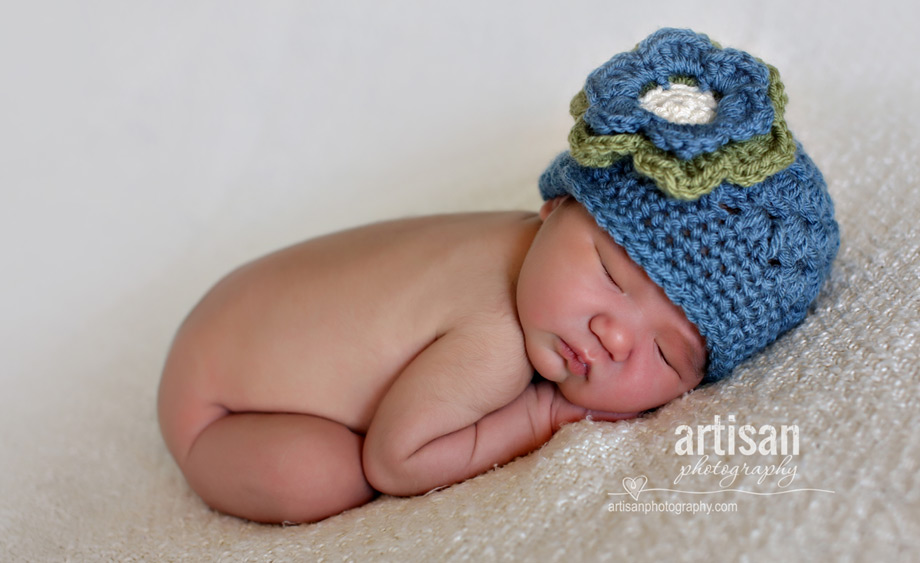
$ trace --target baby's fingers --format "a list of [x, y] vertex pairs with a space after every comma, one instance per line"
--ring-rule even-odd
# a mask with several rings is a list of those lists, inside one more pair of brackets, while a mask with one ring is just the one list
[[634, 418], [640, 414], [639, 412], [627, 413], [618, 413], [606, 411], [592, 410], [572, 403], [567, 399], [557, 387], [553, 386], [553, 398], [550, 410], [550, 414], [553, 432], [557, 431], [561, 425], [588, 418], [594, 420], [611, 422], [626, 419]]
[[587, 410], [585, 417], [592, 420], [608, 421], [612, 422], [620, 420], [635, 418], [640, 414], [639, 412], [627, 413], [618, 413], [603, 411], [591, 410]]

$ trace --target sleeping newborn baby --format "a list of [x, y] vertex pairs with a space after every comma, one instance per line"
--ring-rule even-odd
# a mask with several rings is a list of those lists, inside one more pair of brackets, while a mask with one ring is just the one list
[[776, 69], [744, 52], [724, 48], [689, 30], [662, 29], [593, 72], [570, 106], [576, 122], [569, 137], [570, 149], [557, 157], [539, 180], [545, 203], [539, 211], [448, 215], [383, 222], [303, 242], [244, 265], [220, 281], [193, 309], [176, 335], [162, 375], [157, 412], [165, 442], [193, 490], [213, 509], [259, 522], [311, 522], [366, 503], [378, 493], [413, 495], [466, 479], [540, 447], [563, 424], [588, 417], [612, 422], [658, 407], [703, 383], [716, 381], [802, 320], [827, 276], [840, 242], [832, 204], [821, 174], [787, 130], [783, 116], [786, 98]]

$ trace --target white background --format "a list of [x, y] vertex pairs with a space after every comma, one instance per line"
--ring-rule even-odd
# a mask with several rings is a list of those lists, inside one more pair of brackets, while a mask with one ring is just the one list
[[215, 280], [241, 262], [312, 235], [381, 218], [432, 212], [517, 206], [537, 208], [535, 180], [548, 160], [566, 145], [567, 105], [589, 71], [661, 26], [693, 27], [727, 46], [738, 46], [780, 67], [790, 95], [789, 123], [811, 152], [827, 139], [807, 121], [858, 119], [858, 115], [822, 115], [824, 97], [835, 107], [847, 96], [855, 112], [879, 93], [918, 79], [916, 25], [920, 19], [913, 3], [768, 2], [489, 2], [463, 2], [20, 2], [4, 9], [0, 27], [0, 382], [21, 394], [14, 401], [45, 401], [45, 394], [126, 364], [144, 366], [130, 375], [155, 385], [157, 365], [180, 318]]

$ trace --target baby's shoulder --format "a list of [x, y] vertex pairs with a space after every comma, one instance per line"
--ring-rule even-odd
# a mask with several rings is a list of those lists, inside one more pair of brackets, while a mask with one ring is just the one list
[[521, 333], [516, 308], [516, 285], [522, 264], [539, 226], [539, 221], [534, 214], [509, 212], [478, 217], [471, 222], [476, 228], [470, 229], [468, 239], [456, 241], [456, 246], [450, 250], [452, 264], [444, 270], [455, 275], [444, 283], [449, 289], [446, 297], [454, 299], [464, 307], [464, 318], [496, 336], [509, 336]]
[[441, 357], [445, 365], [452, 366], [451, 371], [457, 373], [466, 373], [465, 377], [488, 385], [491, 390], [503, 389], [514, 390], [515, 394], [520, 392], [523, 385], [529, 382], [532, 376], [533, 369], [527, 357], [523, 333], [513, 309], [482, 311], [465, 319], [463, 323], [455, 327], [444, 336], [441, 348]]

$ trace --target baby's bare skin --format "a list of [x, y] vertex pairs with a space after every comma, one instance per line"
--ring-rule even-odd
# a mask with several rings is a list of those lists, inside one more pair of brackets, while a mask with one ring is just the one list
[[[517, 334], [512, 282], [539, 223], [533, 212], [436, 216], [382, 223], [310, 240], [261, 258], [238, 269], [217, 284], [190, 315], [182, 332], [199, 332], [205, 343], [199, 351], [210, 367], [205, 391], [207, 398], [231, 411], [308, 413], [338, 422], [357, 432], [365, 433], [385, 392], [413, 358], [441, 336], [465, 326], [487, 325], [491, 331], [504, 327], [510, 334]], [[529, 380], [530, 372], [519, 336], [512, 354], [514, 371], [505, 375]]]
[[[474, 390], [483, 395], [482, 403], [497, 408], [521, 394], [531, 379], [532, 369], [526, 357], [514, 305], [514, 280], [540, 222], [536, 214], [522, 212], [439, 216], [382, 223], [314, 239], [280, 251], [246, 265], [227, 276], [196, 306], [179, 332], [162, 381], [160, 412], [166, 442], [181, 464], [203, 428], [229, 413], [285, 413], [311, 415], [339, 423], [357, 434], [366, 434], [386, 393], [416, 357], [447, 334], [456, 339], [460, 347], [442, 356], [443, 365], [429, 374], [433, 385], [459, 366], [446, 356], [463, 353], [463, 346], [482, 347], [481, 372], [475, 380], [489, 379], [487, 389]], [[387, 438], [388, 448], [413, 437], [404, 431]], [[453, 386], [471, 386], [471, 381], [438, 382], [445, 392]], [[223, 508], [258, 519], [258, 515], [217, 501]], [[417, 488], [398, 492], [422, 492]]]
[[[552, 383], [532, 384], [531, 345], [546, 366], [545, 377], [583, 396], [591, 376], [601, 386], [603, 370], [616, 368], [628, 384], [630, 370], [671, 369], [640, 349], [642, 337], [655, 322], [681, 327], [682, 313], [625, 265], [614, 275], [640, 305], [617, 296], [619, 310], [654, 311], [652, 321], [634, 312], [622, 325], [634, 334], [623, 357], [621, 330], [592, 328], [576, 318], [577, 333], [546, 324], [539, 289], [528, 292], [534, 342], [526, 347], [517, 305], [517, 281], [542, 222], [557, 205], [550, 203], [538, 214], [523, 212], [446, 215], [380, 223], [307, 241], [246, 264], [219, 282], [191, 312], [177, 334], [165, 367], [159, 395], [159, 417], [165, 441], [193, 489], [213, 508], [261, 522], [314, 521], [367, 502], [379, 491], [402, 495], [415, 494], [471, 477], [539, 447], [562, 424], [592, 415], [608, 421], [635, 415], [594, 411], [572, 404]], [[577, 255], [590, 271], [591, 286], [573, 290], [574, 295], [601, 296], [608, 282], [594, 254], [600, 232], [577, 205], [566, 205], [554, 229], [583, 236], [585, 252]], [[580, 350], [576, 357], [558, 353], [557, 328], [573, 343], [589, 335], [608, 358], [594, 357], [594, 351]], [[669, 372], [654, 388], [657, 397], [673, 398], [698, 383]], [[604, 327], [602, 315], [592, 313], [594, 326]], [[604, 254], [611, 268], [619, 258]]]

